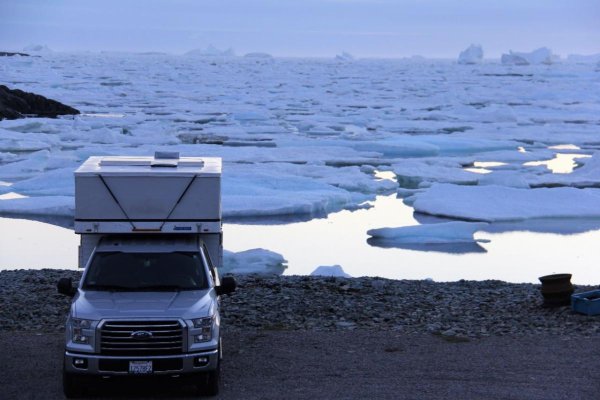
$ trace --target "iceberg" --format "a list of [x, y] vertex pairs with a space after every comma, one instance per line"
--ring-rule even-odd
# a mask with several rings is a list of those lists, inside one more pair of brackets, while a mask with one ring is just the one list
[[351, 278], [351, 276], [344, 271], [340, 265], [334, 265], [332, 266], [319, 266], [309, 275], [314, 276], [336, 277]]
[[502, 64], [509, 65], [519, 65], [542, 64], [550, 65], [557, 61], [558, 57], [554, 55], [551, 50], [545, 47], [543, 47], [530, 52], [513, 52], [512, 50], [507, 54], [502, 54], [501, 59]]
[[223, 250], [223, 266], [220, 271], [220, 274], [272, 274], [281, 275], [287, 267], [287, 262], [282, 255], [265, 249], [256, 248], [239, 252], [235, 252]]
[[449, 184], [434, 184], [428, 190], [412, 195], [415, 199], [413, 205], [416, 212], [438, 216], [465, 220], [490, 222], [501, 221], [515, 221], [542, 218], [600, 218], [600, 189], [578, 189], [569, 187], [525, 189], [494, 185], [476, 186], [469, 186]]
[[481, 45], [470, 44], [470, 46], [459, 54], [458, 61], [459, 64], [465, 64], [469, 65], [474, 64], [481, 64], [483, 60], [483, 50]]

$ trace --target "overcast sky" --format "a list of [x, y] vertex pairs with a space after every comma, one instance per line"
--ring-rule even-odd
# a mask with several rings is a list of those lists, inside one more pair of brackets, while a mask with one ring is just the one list
[[0, 50], [20, 50], [28, 44], [44, 44], [56, 51], [98, 50], [127, 51], [157, 51], [180, 53], [196, 48], [203, 48], [211, 44], [219, 48], [233, 47], [237, 54], [259, 51], [279, 56], [332, 56], [346, 50], [357, 57], [398, 57], [420, 55], [431, 57], [454, 57], [471, 43], [482, 44], [486, 57], [498, 57], [509, 50], [528, 51], [545, 45], [562, 56], [572, 53], [585, 54], [600, 53], [600, 0], [136, 0], [0, 0]]

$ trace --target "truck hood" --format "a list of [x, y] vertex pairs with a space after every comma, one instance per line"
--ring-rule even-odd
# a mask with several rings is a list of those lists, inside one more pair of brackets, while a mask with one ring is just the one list
[[213, 303], [216, 307], [216, 296], [213, 290], [207, 290], [172, 292], [118, 292], [92, 291], [84, 292], [80, 290], [73, 304], [73, 313], [75, 318], [97, 320], [115, 318], [177, 318], [190, 319], [204, 317], [210, 315]]

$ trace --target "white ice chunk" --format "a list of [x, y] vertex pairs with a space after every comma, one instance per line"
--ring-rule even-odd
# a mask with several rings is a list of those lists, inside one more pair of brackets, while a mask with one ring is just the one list
[[530, 186], [528, 182], [523, 173], [516, 171], [504, 171], [494, 171], [488, 174], [483, 175], [478, 179], [480, 185], [497, 185], [518, 188], [530, 189]]
[[53, 170], [42, 173], [26, 180], [19, 181], [12, 185], [11, 189], [16, 192], [30, 196], [54, 196], [58, 195], [69, 196], [74, 196], [74, 182], [73, 173], [75, 168], [68, 167]]
[[335, 265], [331, 266], [319, 266], [309, 275], [314, 276], [338, 277], [351, 278], [351, 275], [347, 274], [340, 265]]
[[461, 64], [481, 64], [483, 59], [483, 50], [481, 45], [471, 44], [470, 46], [459, 54], [458, 63]]
[[487, 186], [467, 186], [448, 184], [434, 184], [425, 192], [415, 194], [416, 200], [413, 204], [415, 211], [433, 215], [454, 218], [492, 222], [497, 221], [507, 221], [537, 218], [600, 218], [600, 189], [577, 189], [568, 187], [554, 188], [523, 189], [492, 185]]
[[460, 164], [452, 160], [445, 160], [442, 158], [430, 158], [426, 159], [408, 159], [392, 166], [393, 170], [396, 175], [399, 186], [403, 188], [413, 189], [418, 188], [422, 182], [438, 182], [464, 184], [476, 184], [479, 178], [478, 174], [464, 170]]
[[74, 216], [74, 197], [70, 196], [41, 196], [39, 197], [31, 197], [19, 198], [0, 200], [0, 214], [34, 215]]
[[282, 255], [268, 250], [258, 248], [237, 252], [233, 252], [224, 250], [223, 255], [223, 266], [220, 270], [221, 275], [229, 273], [236, 274], [274, 274], [281, 275], [287, 266], [286, 265], [287, 262]]
[[551, 50], [545, 47], [543, 47], [530, 52], [515, 52], [511, 50], [508, 54], [502, 54], [501, 59], [502, 64], [509, 65], [519, 65], [542, 64], [550, 65], [557, 61], [557, 57], [553, 54]]
[[475, 232], [484, 228], [489, 224], [485, 223], [478, 223], [458, 221], [451, 221], [442, 223], [400, 227], [392, 228], [389, 227], [370, 230], [366, 233], [374, 238], [384, 240], [389, 243], [400, 244], [431, 244], [454, 243], [470, 243], [476, 241], [473, 236]]

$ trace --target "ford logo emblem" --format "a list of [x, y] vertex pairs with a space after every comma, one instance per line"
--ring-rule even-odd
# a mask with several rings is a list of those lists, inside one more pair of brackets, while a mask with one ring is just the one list
[[130, 334], [130, 336], [135, 340], [143, 340], [151, 338], [153, 335], [151, 332], [147, 331], [136, 331]]

